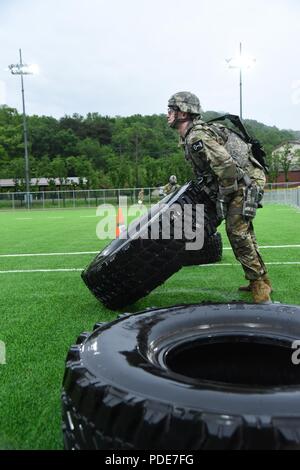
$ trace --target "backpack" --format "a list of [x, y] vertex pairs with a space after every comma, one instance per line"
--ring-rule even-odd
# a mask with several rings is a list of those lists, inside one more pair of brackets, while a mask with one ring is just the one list
[[[266, 153], [260, 141], [251, 137], [247, 131], [239, 116], [230, 114], [226, 114], [205, 122], [208, 124], [216, 123], [219, 121], [223, 121], [227, 119], [240, 131], [238, 132], [225, 126], [224, 126], [218, 130], [225, 132], [226, 142], [225, 147], [233, 158], [238, 162], [242, 169], [247, 163], [249, 156], [249, 147], [254, 158], [259, 164], [267, 175], [269, 172], [269, 168], [266, 159]], [[246, 145], [242, 145], [241, 141]], [[250, 158], [252, 160], [251, 155]]]

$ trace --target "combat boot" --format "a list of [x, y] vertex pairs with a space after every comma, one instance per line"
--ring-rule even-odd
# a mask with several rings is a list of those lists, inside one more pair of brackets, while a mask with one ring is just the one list
[[273, 291], [272, 286], [270, 279], [267, 274], [266, 274], [262, 276], [262, 280], [268, 285], [270, 289], [270, 293], [274, 292]]
[[[241, 286], [237, 289], [240, 291], [245, 292], [251, 292], [252, 288], [251, 286], [252, 286], [253, 281], [251, 281], [250, 280], [249, 285]], [[267, 274], [266, 274], [262, 276], [262, 280], [271, 288], [270, 293], [274, 292], [273, 291], [272, 287], [271, 282]]]
[[266, 282], [262, 279], [258, 279], [260, 280], [251, 281], [251, 290], [254, 303], [269, 303], [271, 302], [270, 295], [271, 289], [269, 285], [265, 283]]

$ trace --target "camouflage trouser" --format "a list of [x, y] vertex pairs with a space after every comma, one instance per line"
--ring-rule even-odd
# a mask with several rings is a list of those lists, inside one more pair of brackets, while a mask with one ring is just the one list
[[242, 216], [243, 200], [243, 192], [241, 188], [235, 195], [228, 205], [228, 212], [226, 218], [226, 232], [236, 258], [241, 264], [244, 270], [246, 279], [251, 280], [256, 280], [262, 277], [267, 271], [266, 267], [259, 252], [258, 246], [252, 222], [250, 221], [245, 221]]

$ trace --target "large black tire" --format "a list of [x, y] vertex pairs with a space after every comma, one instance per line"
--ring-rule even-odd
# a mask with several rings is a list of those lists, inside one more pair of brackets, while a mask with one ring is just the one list
[[208, 304], [174, 307], [125, 315], [112, 323], [96, 325], [93, 334], [84, 333], [70, 350], [67, 359], [62, 395], [64, 444], [66, 449], [182, 449], [300, 449], [300, 366], [292, 364], [292, 343], [300, 338], [300, 307], [279, 304], [261, 305], [238, 303], [234, 304]]
[[204, 244], [202, 249], [197, 251], [187, 250], [183, 250], [181, 253], [180, 258], [183, 266], [197, 265], [210, 264], [215, 263], [221, 261], [222, 257], [223, 247], [221, 233], [217, 232], [205, 238]]
[[[197, 204], [205, 204], [205, 220], [204, 227], [206, 239], [215, 233], [217, 220], [214, 207], [208, 199], [206, 195], [196, 183], [190, 182], [165, 198], [142, 218], [134, 222], [135, 227], [138, 222], [139, 231], [136, 237], [124, 239], [118, 238], [102, 251], [82, 273], [82, 278], [92, 293], [110, 309], [122, 308], [133, 303], [143, 297], [166, 280], [181, 268], [187, 240], [183, 234], [182, 239], [175, 239], [171, 235], [171, 239], [163, 239], [164, 230], [162, 226], [162, 206], [166, 207], [170, 210], [176, 204], [184, 212], [185, 204], [190, 204], [195, 208]], [[158, 229], [159, 239], [151, 239], [151, 230], [154, 223]], [[190, 223], [191, 228], [195, 231], [196, 223], [195, 211], [193, 210]], [[171, 234], [174, 227], [174, 220], [171, 218]], [[148, 239], [143, 236], [146, 232]], [[129, 232], [132, 225], [128, 227]]]

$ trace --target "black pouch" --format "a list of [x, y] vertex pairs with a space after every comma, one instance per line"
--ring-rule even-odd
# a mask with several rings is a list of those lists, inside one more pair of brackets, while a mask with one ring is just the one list
[[250, 220], [254, 218], [255, 217], [258, 206], [258, 204], [261, 199], [261, 193], [258, 187], [254, 185], [251, 185], [243, 188], [244, 198], [243, 205], [242, 214], [245, 220]]

